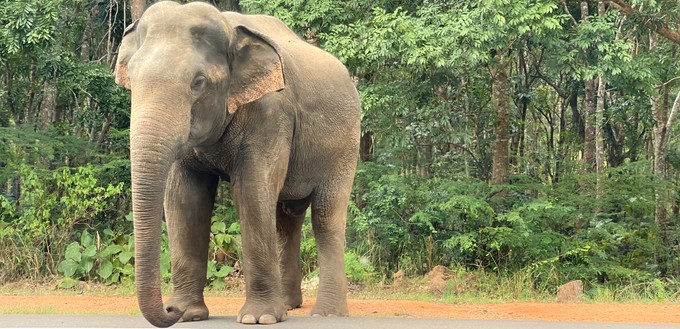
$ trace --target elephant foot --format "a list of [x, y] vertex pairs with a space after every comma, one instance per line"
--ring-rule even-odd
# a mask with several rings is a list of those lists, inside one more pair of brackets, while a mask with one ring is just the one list
[[298, 290], [298, 291], [294, 293], [288, 294], [288, 296], [284, 298], [285, 302], [285, 305], [288, 310], [290, 310], [301, 307], [303, 301], [301, 291]]
[[346, 301], [340, 302], [326, 302], [317, 300], [317, 302], [313, 308], [312, 307], [311, 316], [316, 317], [335, 317], [333, 316], [341, 317], [345, 317], [349, 316], [348, 307]]
[[244, 324], [273, 324], [287, 320], [287, 312], [285, 307], [281, 306], [275, 306], [264, 303], [255, 303], [246, 301], [246, 304], [241, 309], [237, 317], [237, 322]]
[[302, 304], [302, 302], [287, 302], [285, 305], [287, 310], [292, 310], [298, 308], [300, 308]]
[[203, 301], [197, 302], [191, 302], [185, 301], [179, 297], [173, 297], [165, 304], [165, 308], [171, 307], [175, 307], [181, 310], [185, 310], [183, 315], [179, 322], [184, 322], [199, 321], [208, 319], [209, 312], [207, 307]]

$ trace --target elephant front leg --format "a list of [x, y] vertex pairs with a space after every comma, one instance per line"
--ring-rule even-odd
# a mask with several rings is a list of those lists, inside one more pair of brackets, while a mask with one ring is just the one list
[[[233, 190], [241, 221], [241, 230], [244, 274], [246, 283], [246, 302], [239, 312], [237, 318], [237, 322], [248, 324], [271, 324], [285, 320], [287, 316], [287, 310], [283, 302], [277, 250], [277, 236], [275, 219], [276, 213], [276, 193], [261, 184], [256, 184], [244, 186], [235, 182]], [[243, 180], [252, 183], [258, 180]]]
[[172, 306], [184, 311], [181, 321], [195, 321], [207, 319], [209, 314], [203, 295], [206, 280], [210, 223], [218, 179], [215, 175], [195, 173], [184, 168], [179, 164], [174, 164], [168, 179], [164, 205], [171, 252], [171, 258], [173, 289], [173, 295], [166, 303], [165, 308]]

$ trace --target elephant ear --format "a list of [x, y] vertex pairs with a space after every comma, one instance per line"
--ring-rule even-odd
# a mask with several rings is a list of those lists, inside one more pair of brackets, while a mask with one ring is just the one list
[[238, 25], [235, 30], [235, 41], [232, 58], [230, 83], [227, 104], [227, 110], [229, 114], [233, 114], [239, 106], [252, 102], [271, 92], [282, 90], [285, 86], [285, 80], [283, 70], [283, 62], [277, 46], [265, 35], [257, 31]]
[[114, 72], [115, 76], [115, 82], [120, 85], [130, 90], [130, 81], [128, 73], [128, 62], [137, 49], [136, 37], [134, 32], [137, 26], [137, 20], [125, 29], [121, 43], [119, 47], [117, 59]]

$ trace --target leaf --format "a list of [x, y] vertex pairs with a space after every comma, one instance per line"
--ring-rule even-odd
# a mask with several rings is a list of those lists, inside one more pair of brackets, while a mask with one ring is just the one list
[[71, 260], [75, 262], [80, 262], [81, 258], [80, 245], [78, 242], [72, 242], [72, 243], [68, 245], [66, 250], [65, 253], [65, 258], [69, 260]]
[[216, 271], [216, 265], [215, 261], [209, 261], [207, 265], [207, 270], [206, 275], [208, 279], [211, 279], [214, 275]]
[[235, 271], [233, 267], [224, 265], [221, 268], [214, 273], [214, 276], [221, 278], [225, 277], [231, 273]]
[[234, 222], [229, 226], [228, 233], [231, 234], [240, 234], [240, 223], [238, 222]]
[[114, 255], [121, 252], [124, 249], [120, 246], [115, 244], [107, 246], [104, 250], [103, 250], [99, 253], [99, 257], [102, 258], [107, 258], [112, 255]]
[[113, 265], [111, 261], [106, 260], [101, 263], [97, 272], [100, 278], [105, 280], [110, 277], [113, 271]]
[[210, 287], [215, 290], [224, 290], [227, 285], [227, 283], [223, 280], [214, 280], [211, 284], [210, 282]]
[[71, 259], [67, 259], [59, 263], [57, 270], [65, 276], [70, 277], [74, 276], [74, 275], [78, 268], [78, 263]]
[[86, 260], [84, 259], [79, 265], [80, 270], [81, 270], [83, 275], [86, 275], [93, 269], [94, 265], [94, 260]]
[[214, 222], [211, 226], [211, 232], [216, 233], [220, 233], [225, 231], [226, 229], [226, 225], [224, 222], [218, 221], [219, 222]]
[[78, 284], [78, 281], [72, 278], [68, 277], [63, 277], [65, 278], [61, 278], [58, 282], [58, 286], [63, 289], [70, 289], [74, 287]]
[[119, 254], [118, 258], [122, 264], [128, 264], [130, 260], [134, 255], [133, 252], [129, 251], [124, 251]]
[[95, 245], [88, 245], [82, 253], [82, 255], [85, 259], [89, 259], [94, 258], [97, 252], [96, 247]]
[[120, 269], [120, 273], [125, 276], [132, 277], [134, 274], [134, 267], [133, 265], [128, 263]]
[[170, 277], [171, 272], [170, 254], [166, 252], [165, 253], [161, 253], [160, 258], [160, 266], [161, 276], [164, 280]]
[[120, 274], [119, 272], [115, 272], [107, 279], [106, 283], [109, 284], [116, 283], [120, 281]]
[[89, 232], [85, 230], [82, 232], [81, 239], [81, 245], [84, 247], [92, 246], [94, 242], [92, 236], [88, 233]]

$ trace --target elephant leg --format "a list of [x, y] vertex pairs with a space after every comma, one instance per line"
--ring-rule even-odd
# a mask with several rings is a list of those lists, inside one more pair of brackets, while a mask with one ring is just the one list
[[209, 238], [212, 211], [219, 177], [209, 174], [192, 172], [176, 162], [173, 166], [168, 177], [164, 207], [170, 244], [173, 288], [173, 295], [166, 303], [165, 308], [172, 306], [184, 311], [181, 321], [195, 321], [207, 319], [209, 313], [203, 295], [206, 279]]
[[[287, 311], [282, 296], [280, 269], [279, 270], [278, 245], [276, 227], [276, 200], [279, 190], [274, 187], [278, 184], [268, 184], [262, 181], [262, 175], [255, 177], [247, 176], [234, 180], [233, 191], [241, 222], [241, 229], [243, 260], [243, 267], [246, 284], [246, 302], [237, 315], [237, 322], [248, 324], [272, 324], [286, 319]], [[254, 168], [251, 172], [258, 173]]]
[[347, 283], [344, 265], [345, 231], [348, 201], [352, 183], [352, 177], [348, 177], [343, 183], [337, 182], [319, 187], [313, 196], [312, 203], [312, 223], [317, 249], [320, 272], [319, 277], [319, 287], [316, 303], [311, 312], [313, 316], [348, 316], [347, 297]]
[[301, 228], [304, 222], [306, 209], [309, 207], [309, 198], [304, 200], [279, 202], [277, 205], [277, 230], [280, 252], [279, 251], [282, 289], [284, 302], [288, 310], [302, 306], [302, 295], [301, 288], [302, 274], [300, 262], [300, 254]]

